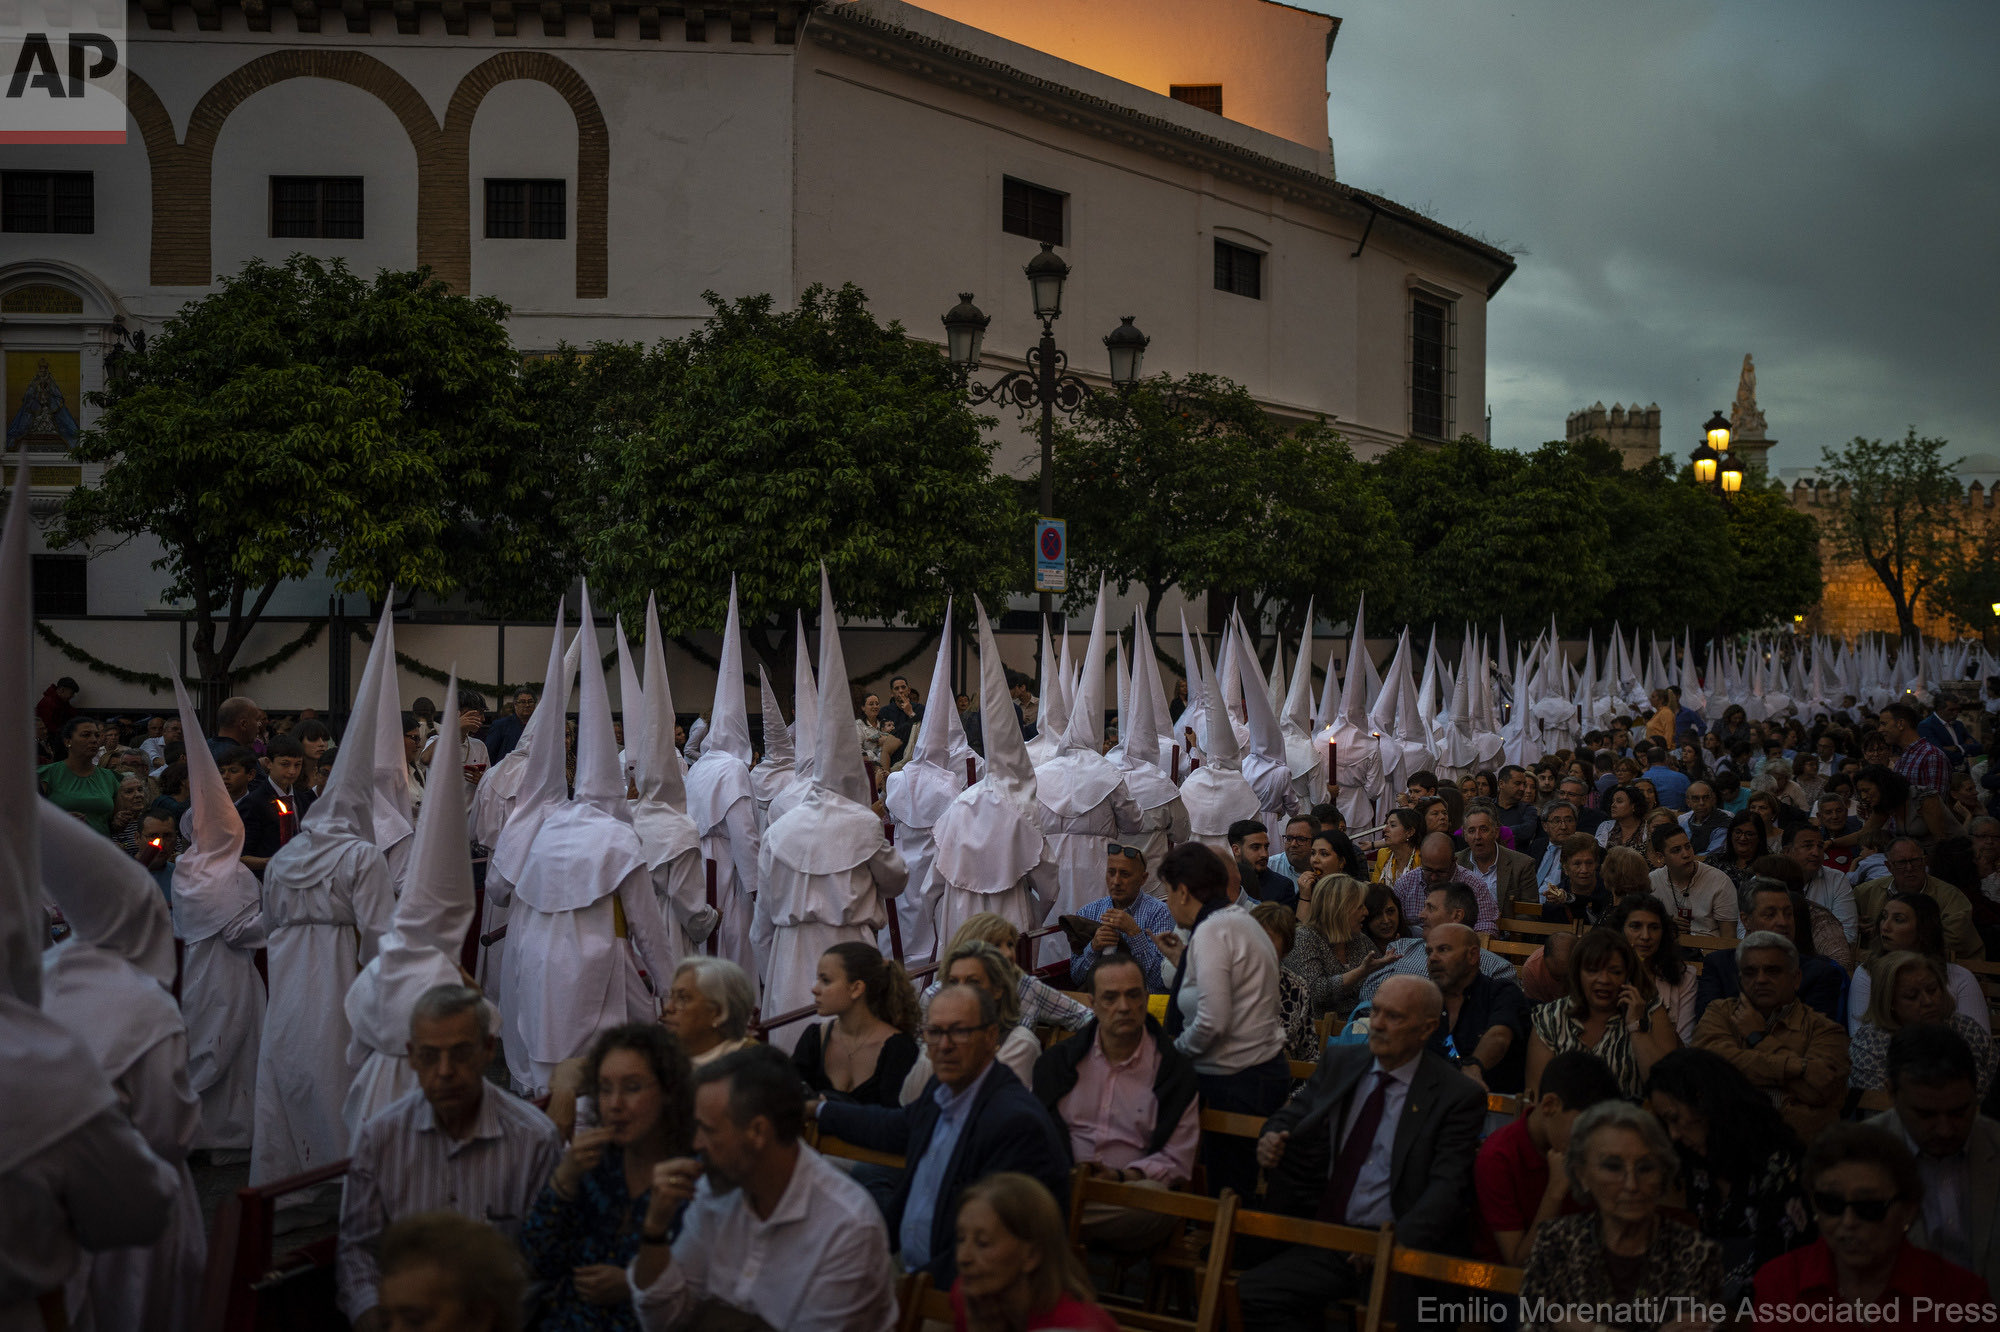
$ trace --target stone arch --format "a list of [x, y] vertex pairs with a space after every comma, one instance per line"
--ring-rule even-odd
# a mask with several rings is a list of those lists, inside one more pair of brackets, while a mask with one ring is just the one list
[[213, 279], [210, 239], [213, 151], [228, 116], [254, 93], [293, 78], [320, 78], [348, 84], [375, 96], [386, 105], [408, 132], [418, 162], [418, 261], [431, 262], [424, 239], [444, 232], [448, 220], [428, 214], [438, 192], [427, 185], [436, 168], [440, 130], [429, 108], [415, 88], [390, 66], [370, 55], [349, 51], [285, 50], [256, 57], [225, 76], [204, 93], [191, 114], [185, 139], [174, 145], [171, 120], [150, 88], [134, 75], [129, 78], [144, 94], [127, 100], [144, 134], [153, 170], [152, 282], [157, 285], [208, 286]]
[[[586, 80], [564, 61], [545, 52], [511, 51], [490, 57], [467, 73], [451, 97], [440, 136], [436, 172], [427, 172], [421, 186], [439, 215], [454, 220], [449, 235], [438, 238], [433, 267], [456, 290], [469, 291], [471, 274], [471, 196], [469, 174], [469, 146], [474, 117], [486, 94], [503, 81], [523, 79], [546, 83], [568, 102], [576, 119], [578, 133], [575, 296], [579, 299], [602, 299], [608, 297], [608, 210], [609, 132], [600, 107]], [[432, 252], [420, 237], [419, 255]], [[420, 200], [420, 229], [425, 212], [425, 200]]]

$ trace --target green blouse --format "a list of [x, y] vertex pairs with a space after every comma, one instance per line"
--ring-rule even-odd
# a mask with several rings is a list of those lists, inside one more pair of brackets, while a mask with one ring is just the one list
[[122, 777], [114, 771], [95, 766], [88, 775], [80, 777], [72, 772], [66, 762], [59, 761], [39, 768], [38, 775], [43, 793], [59, 808], [67, 812], [81, 815], [86, 823], [101, 834], [110, 835], [108, 820], [114, 808]]

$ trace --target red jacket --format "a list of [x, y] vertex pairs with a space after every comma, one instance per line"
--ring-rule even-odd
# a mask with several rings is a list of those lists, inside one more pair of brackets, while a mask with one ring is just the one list
[[42, 721], [52, 742], [58, 741], [62, 726], [70, 719], [78, 714], [78, 710], [66, 699], [59, 696], [57, 686], [53, 684], [46, 689], [36, 706], [36, 712]]
[[[1905, 1240], [1897, 1258], [1888, 1287], [1867, 1324], [1884, 1332], [1900, 1332], [1991, 1325], [2000, 1319], [1983, 1278]], [[1758, 1271], [1755, 1281], [1755, 1308], [1752, 1321], [1755, 1328], [1838, 1328], [1852, 1332], [1853, 1320], [1838, 1321], [1838, 1283], [1833, 1261], [1825, 1239], [1776, 1257]]]

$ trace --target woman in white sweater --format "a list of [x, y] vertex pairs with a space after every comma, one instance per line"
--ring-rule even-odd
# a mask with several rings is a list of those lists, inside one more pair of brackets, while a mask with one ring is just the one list
[[[1168, 888], [1166, 903], [1177, 924], [1191, 933], [1178, 963], [1165, 1031], [1194, 1063], [1205, 1108], [1267, 1117], [1283, 1103], [1291, 1087], [1278, 1004], [1279, 959], [1267, 933], [1241, 904], [1229, 903], [1229, 871], [1220, 853], [1192, 841], [1176, 847], [1164, 858], [1159, 875]], [[1202, 1149], [1212, 1190], [1234, 1186], [1242, 1197], [1254, 1193], [1256, 1170], [1254, 1139], [1210, 1135]]]

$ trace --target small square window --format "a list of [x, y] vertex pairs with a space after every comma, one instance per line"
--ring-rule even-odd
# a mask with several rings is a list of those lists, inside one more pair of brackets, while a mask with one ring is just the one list
[[1222, 85], [1170, 85], [1170, 97], [1218, 115], [1223, 114]]
[[31, 576], [33, 609], [36, 616], [80, 616], [88, 614], [87, 578], [87, 557], [79, 555], [38, 554], [31, 557]]
[[1215, 240], [1215, 270], [1214, 284], [1216, 289], [1252, 299], [1261, 299], [1261, 264], [1264, 256], [1261, 252], [1220, 240]]
[[363, 180], [359, 177], [300, 177], [276, 176], [270, 177], [270, 236], [281, 238], [363, 239]]
[[56, 172], [0, 171], [0, 231], [22, 233], [92, 234], [94, 230], [94, 178], [91, 172]]
[[1003, 232], [1054, 245], [1064, 245], [1064, 210], [1066, 195], [1011, 178], [1003, 180]]
[[488, 178], [485, 183], [486, 199], [485, 237], [492, 238], [564, 239], [566, 235], [566, 180], [506, 179]]

